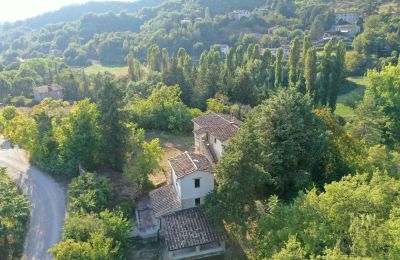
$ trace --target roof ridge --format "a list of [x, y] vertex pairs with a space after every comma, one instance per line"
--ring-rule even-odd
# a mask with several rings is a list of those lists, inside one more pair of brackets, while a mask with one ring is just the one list
[[220, 115], [220, 113], [211, 112], [217, 115], [219, 117], [225, 121], [229, 123], [230, 123], [232, 122], [228, 120]]
[[191, 161], [195, 168], [195, 171], [199, 169], [198, 168], [196, 164], [195, 164], [188, 151], [185, 151], [185, 153], [188, 157], [190, 161]]

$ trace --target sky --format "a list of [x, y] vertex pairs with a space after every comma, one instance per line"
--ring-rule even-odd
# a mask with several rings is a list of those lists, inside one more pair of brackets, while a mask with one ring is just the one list
[[89, 0], [1, 0], [0, 15], [0, 21], [5, 22], [15, 22], [13, 21], [24, 19], [38, 15], [48, 11], [53, 11], [58, 9], [63, 6], [67, 5], [80, 3], [89, 2]]

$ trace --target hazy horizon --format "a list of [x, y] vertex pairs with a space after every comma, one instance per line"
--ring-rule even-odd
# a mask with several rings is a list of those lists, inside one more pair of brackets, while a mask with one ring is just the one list
[[13, 22], [25, 19], [39, 15], [50, 11], [54, 11], [60, 9], [61, 7], [73, 4], [78, 4], [95, 1], [117, 1], [132, 2], [136, 0], [12, 0], [2, 5], [2, 8], [0, 8], [0, 22]]

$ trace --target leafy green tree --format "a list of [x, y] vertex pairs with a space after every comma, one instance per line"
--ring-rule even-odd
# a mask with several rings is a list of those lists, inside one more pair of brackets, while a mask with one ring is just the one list
[[57, 83], [64, 87], [63, 88], [64, 100], [68, 100], [75, 101], [80, 99], [83, 95], [82, 96], [83, 85], [84, 83], [79, 76], [75, 74], [71, 71], [66, 70], [58, 74], [56, 78], [57, 78]]
[[180, 98], [181, 94], [180, 88], [176, 86], [172, 87], [168, 87], [160, 85], [155, 88], [150, 96], [146, 100], [137, 96], [134, 98], [132, 104], [127, 107], [129, 111], [133, 122], [135, 122], [141, 127], [148, 129], [166, 130], [167, 131], [179, 132], [190, 131], [192, 128], [191, 120], [202, 112], [197, 109], [191, 109], [184, 104]]
[[14, 259], [20, 257], [23, 242], [24, 240], [24, 235], [26, 228], [26, 224], [29, 218], [29, 206], [27, 198], [11, 179], [10, 180], [6, 174], [5, 169], [0, 168], [0, 255], [5, 259]]
[[63, 240], [48, 251], [54, 255], [55, 259], [87, 259], [91, 260], [104, 259], [125, 259], [127, 250], [128, 238], [131, 228], [130, 221], [124, 217], [122, 213], [118, 212], [110, 212], [106, 210], [97, 214], [72, 215], [67, 218], [64, 231]]
[[78, 212], [90, 213], [92, 212], [97, 213], [104, 210], [107, 207], [112, 195], [112, 187], [110, 182], [107, 178], [94, 173], [85, 173], [73, 179], [69, 186], [68, 193], [68, 201], [69, 211], [73, 213], [80, 213]]
[[233, 138], [225, 148], [223, 157], [217, 166], [217, 180], [219, 185], [206, 204], [206, 212], [214, 219], [224, 219], [229, 222], [239, 222], [251, 216], [255, 198], [262, 198], [269, 194], [275, 193], [284, 196], [291, 196], [300, 189], [307, 187], [311, 184], [311, 179], [317, 166], [321, 161], [326, 149], [326, 142], [323, 125], [311, 110], [312, 107], [309, 100], [294, 89], [280, 90], [265, 103], [255, 108], [248, 116], [237, 136]]
[[76, 103], [69, 113], [65, 117], [61, 119], [60, 125], [57, 125], [54, 130], [55, 134], [55, 139], [57, 143], [60, 162], [63, 167], [66, 174], [70, 176], [75, 176], [78, 172], [78, 167], [80, 164], [84, 167], [90, 169], [98, 164], [99, 154], [100, 154], [101, 134], [99, 124], [99, 113], [96, 104], [92, 103], [87, 99]]
[[[366, 91], [364, 103], [374, 104], [376, 107], [370, 106], [371, 112], [371, 116], [374, 114], [381, 114], [382, 116], [388, 118], [384, 126], [381, 125], [378, 129], [383, 132], [384, 143], [396, 149], [399, 149], [399, 145], [400, 135], [398, 129], [400, 125], [400, 119], [399, 115], [400, 103], [397, 98], [399, 85], [398, 84], [400, 72], [400, 66], [399, 63], [396, 67], [392, 65], [384, 67], [382, 71], [378, 71], [376, 70], [368, 72], [368, 77], [369, 83]], [[376, 121], [372, 121], [369, 125], [375, 129], [374, 125]], [[369, 117], [370, 121], [373, 118]], [[363, 118], [359, 119], [363, 121]]]
[[363, 142], [369, 147], [380, 144], [385, 143], [385, 132], [387, 131], [387, 127], [389, 119], [387, 115], [382, 111], [377, 108], [377, 102], [374, 98], [367, 95], [361, 103], [357, 107], [355, 110], [355, 116], [347, 122], [346, 127], [347, 131], [352, 135]]
[[36, 140], [38, 132], [38, 128], [37, 124], [34, 119], [24, 114], [20, 114], [15, 116], [12, 120], [6, 123], [4, 131], [5, 134], [8, 138], [10, 142], [14, 144], [18, 144], [20, 147], [29, 151], [32, 151], [36, 144]]
[[2, 118], [7, 121], [10, 121], [14, 119], [18, 114], [16, 107], [12, 106], [7, 106], [3, 108], [1, 112], [2, 112]]
[[[364, 174], [345, 177], [340, 181], [325, 185], [324, 192], [320, 193], [315, 189], [299, 196], [291, 203], [280, 202], [269, 209], [269, 213], [264, 216], [258, 225], [258, 258], [269, 258], [284, 251], [287, 255], [288, 243], [296, 235], [297, 243], [292, 243], [293, 252], [301, 252], [306, 259], [312, 257], [323, 258], [334, 257], [333, 259], [368, 258], [390, 258], [398, 252], [398, 239], [395, 235], [398, 231], [399, 224], [397, 203], [398, 199], [397, 189], [400, 184], [398, 179], [392, 178], [381, 172], [376, 172], [372, 175]], [[391, 231], [389, 227], [394, 227]]]
[[298, 240], [294, 237], [289, 237], [288, 241], [286, 243], [284, 248], [280, 251], [272, 256], [272, 260], [294, 260], [305, 259], [305, 254], [304, 250], [301, 245], [301, 243], [297, 241]]
[[154, 139], [149, 142], [144, 142], [141, 144], [141, 148], [139, 152], [126, 166], [124, 170], [125, 174], [129, 177], [131, 181], [135, 181], [146, 187], [150, 184], [149, 175], [154, 173], [157, 171], [162, 169], [160, 163], [164, 153], [160, 146], [159, 139]]
[[11, 90], [11, 84], [9, 80], [5, 77], [1, 75], [0, 76], [0, 101], [2, 101], [10, 94]]

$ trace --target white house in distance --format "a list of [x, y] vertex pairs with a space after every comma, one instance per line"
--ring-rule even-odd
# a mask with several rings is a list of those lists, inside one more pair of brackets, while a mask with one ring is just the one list
[[163, 246], [163, 259], [190, 259], [222, 254], [225, 252], [225, 239], [223, 235], [219, 234], [209, 222], [199, 206], [204, 203], [205, 198], [215, 187], [215, 178], [213, 166], [221, 157], [224, 146], [238, 131], [242, 123], [233, 116], [212, 112], [194, 119], [193, 118], [195, 143], [195, 152], [185, 152], [168, 160], [171, 171], [171, 177], [167, 184], [150, 192], [136, 201], [136, 227], [132, 236], [138, 236], [142, 238], [148, 238], [158, 236]]
[[216, 50], [224, 54], [225, 55], [227, 55], [230, 49], [229, 45], [225, 44], [215, 44], [210, 47], [210, 50]]
[[341, 20], [347, 23], [352, 24], [357, 22], [359, 18], [359, 14], [355, 12], [338, 12], [336, 13], [335, 14], [335, 23], [338, 24]]
[[241, 20], [243, 18], [250, 18], [251, 14], [252, 13], [248, 10], [235, 10], [233, 11], [228, 13], [228, 18], [231, 20]]
[[345, 25], [335, 25], [334, 28], [333, 28], [335, 32], [338, 32], [350, 38], [354, 38], [360, 31], [360, 26], [359, 26], [355, 24], [349, 24]]
[[182, 19], [181, 21], [180, 19], [180, 24], [183, 25], [187, 25], [191, 23], [191, 20], [189, 19]]

